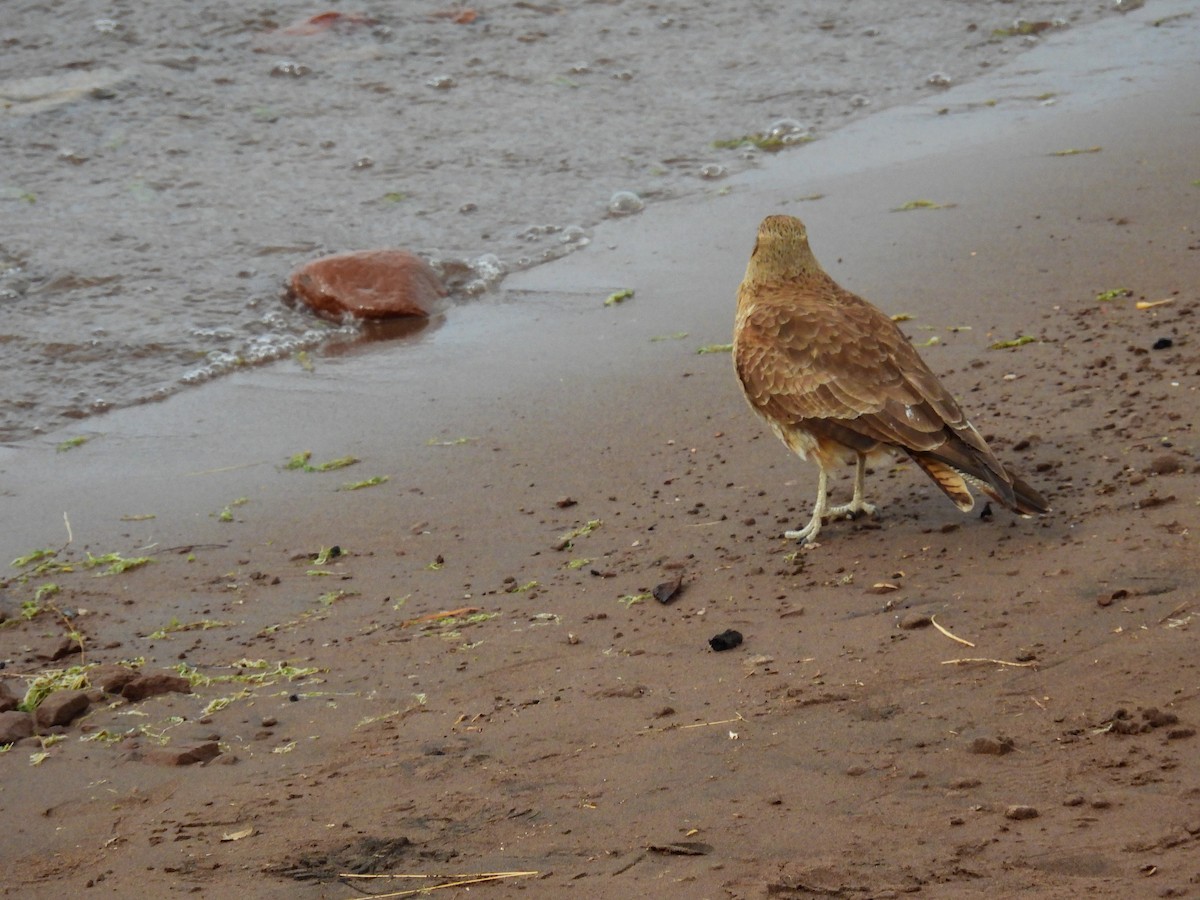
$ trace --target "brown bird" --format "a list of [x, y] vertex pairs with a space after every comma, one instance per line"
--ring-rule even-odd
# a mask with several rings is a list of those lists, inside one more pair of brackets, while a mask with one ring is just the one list
[[[975, 506], [968, 482], [1002, 505], [1024, 516], [1049, 512], [1049, 505], [1039, 493], [1004, 467], [894, 322], [869, 302], [839, 286], [821, 267], [811, 251], [805, 226], [798, 218], [775, 214], [763, 220], [739, 291], [732, 352], [737, 374], [750, 406], [794, 453], [816, 461], [820, 469], [815, 507], [807, 526], [785, 533], [786, 538], [812, 542], [820, 532], [823, 516], [871, 514], [876, 508], [864, 500], [864, 477], [868, 457], [904, 451], [964, 513]], [[857, 464], [851, 502], [830, 508], [827, 504], [827, 472], [840, 462]]]

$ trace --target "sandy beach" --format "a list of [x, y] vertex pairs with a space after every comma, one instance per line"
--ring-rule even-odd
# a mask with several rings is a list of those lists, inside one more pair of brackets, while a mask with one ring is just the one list
[[[1195, 649], [1200, 451], [1195, 434], [1200, 358], [1193, 336], [1200, 278], [1197, 19], [1192, 3], [1163, 1], [1053, 38], [987, 78], [872, 116], [727, 181], [728, 191], [649, 206], [640, 216], [599, 224], [587, 250], [509, 277], [500, 293], [456, 307], [411, 338], [238, 373], [156, 404], [121, 410], [44, 438], [0, 447], [0, 549], [8, 560], [57, 551], [11, 570], [0, 597], [0, 680], [19, 696], [44, 673], [101, 664], [183, 674], [190, 688], [131, 700], [90, 688], [86, 713], [0, 752], [0, 894], [13, 897], [171, 895], [342, 898], [409, 890], [485, 872], [496, 878], [434, 896], [734, 897], [1196, 896], [1200, 891], [1200, 678]], [[1041, 519], [959, 514], [910, 463], [875, 471], [868, 480], [878, 517], [828, 525], [812, 548], [781, 539], [809, 514], [817, 470], [791, 457], [746, 408], [720, 345], [729, 342], [735, 292], [760, 218], [776, 211], [801, 216], [829, 273], [895, 316], [998, 452], [1050, 498], [1055, 512]], [[739, 648], [714, 653], [708, 639], [730, 628], [745, 636]], [[668, 604], [652, 592], [681, 579]]]

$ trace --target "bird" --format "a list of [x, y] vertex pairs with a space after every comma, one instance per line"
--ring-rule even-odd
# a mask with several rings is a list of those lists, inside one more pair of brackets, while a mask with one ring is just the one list
[[[737, 297], [732, 353], [736, 374], [748, 403], [792, 452], [819, 465], [817, 496], [810, 520], [801, 528], [784, 532], [785, 538], [813, 545], [827, 517], [873, 515], [877, 508], [865, 500], [866, 463], [881, 456], [907, 454], [964, 513], [975, 505], [969, 484], [1006, 508], [1026, 517], [1050, 512], [1050, 505], [1040, 493], [1003, 465], [893, 320], [866, 300], [842, 287], [824, 271], [812, 252], [804, 222], [790, 215], [770, 215], [762, 221]], [[835, 507], [828, 504], [828, 473], [840, 463], [856, 465], [852, 499]]]

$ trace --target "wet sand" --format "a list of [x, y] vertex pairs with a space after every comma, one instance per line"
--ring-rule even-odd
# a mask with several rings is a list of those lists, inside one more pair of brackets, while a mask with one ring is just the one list
[[[1198, 690], [1193, 637], [1198, 568], [1192, 543], [1200, 485], [1194, 427], [1200, 364], [1192, 335], [1197, 298], [1195, 16], [1151, 24], [1190, 5], [1163, 3], [1142, 11], [1126, 68], [1107, 68], [1113, 31], [1105, 22], [1024, 56], [1019, 66], [920, 106], [889, 111], [732, 181], [727, 195], [678, 201], [599, 228], [588, 251], [511, 278], [502, 298], [450, 311], [418, 337], [381, 349], [243, 373], [156, 405], [106, 415], [87, 444], [57, 452], [68, 432], [0, 450], [5, 492], [0, 547], [11, 558], [68, 541], [64, 559], [114, 552], [156, 560], [124, 575], [57, 572], [53, 607], [0, 632], [1, 676], [14, 683], [50, 667], [141, 658], [148, 669], [184, 664], [237, 679], [127, 704], [96, 703], [34, 767], [28, 739], [0, 757], [6, 895], [181, 893], [275, 897], [357, 897], [341, 873], [538, 872], [484, 888], [493, 896], [804, 896], [1189, 895], [1197, 891]], [[898, 314], [930, 362], [1003, 457], [1051, 497], [1056, 512], [1041, 520], [963, 517], [907, 464], [872, 474], [878, 519], [829, 525], [818, 546], [801, 551], [778, 535], [806, 518], [816, 475], [759, 428], [738, 394], [726, 355], [696, 349], [729, 340], [734, 292], [760, 216], [783, 210], [806, 219], [817, 255], [840, 282]], [[184, 768], [150, 765], [149, 750], [210, 742], [223, 751], [212, 763]], [[256, 686], [244, 680], [257, 658], [320, 671]], [[353, 454], [358, 464], [323, 474], [282, 468], [303, 449], [317, 462]], [[43, 579], [10, 580], [0, 602], [11, 619]], [[67, 633], [60, 611], [85, 635], [84, 653], [48, 661]], [[746, 636], [741, 648], [714, 654], [707, 638], [730, 627]], [[644, 595], [682, 573], [683, 592], [667, 606]], [[959, 641], [931, 627], [899, 628], [913, 614], [931, 615]], [[307, 556], [336, 544], [346, 553], [322, 566]], [[342, 484], [386, 474], [387, 483], [350, 492]], [[1037, 339], [1011, 351], [987, 347], [1025, 334]], [[948, 208], [891, 212], [920, 198]], [[623, 287], [637, 293], [616, 307], [603, 300]]]

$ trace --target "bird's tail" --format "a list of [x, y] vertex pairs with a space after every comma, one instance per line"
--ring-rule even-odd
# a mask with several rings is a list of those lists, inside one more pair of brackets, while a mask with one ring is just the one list
[[1009, 472], [993, 457], [985, 458], [964, 443], [952, 441], [930, 452], [910, 451], [909, 455], [962, 511], [970, 511], [975, 504], [966, 483], [972, 484], [993, 500], [1022, 516], [1032, 516], [1050, 512], [1050, 506], [1043, 496], [1019, 477]]

